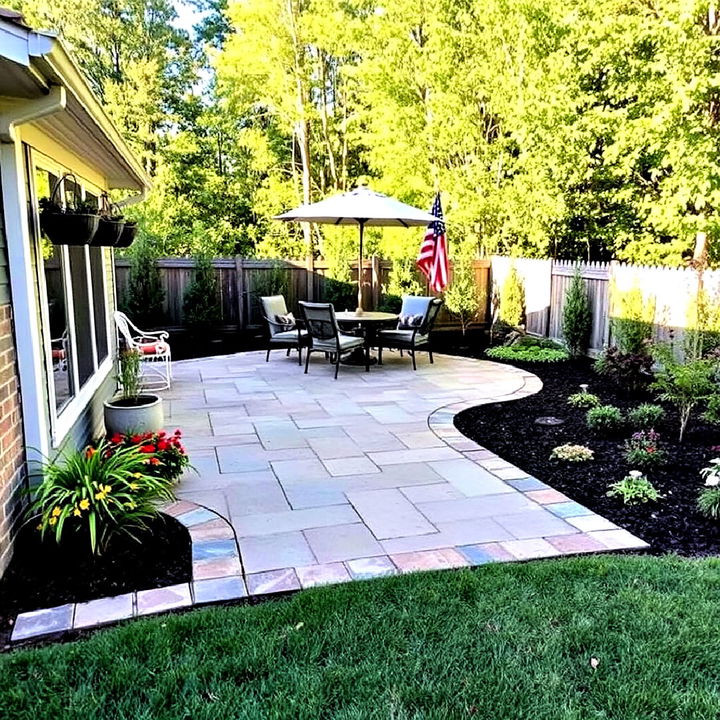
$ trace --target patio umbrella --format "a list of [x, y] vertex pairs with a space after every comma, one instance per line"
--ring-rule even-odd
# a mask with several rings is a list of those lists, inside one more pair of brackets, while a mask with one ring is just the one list
[[363, 185], [349, 192], [343, 193], [312, 204], [305, 205], [274, 217], [279, 220], [339, 225], [358, 225], [359, 229], [358, 305], [358, 311], [362, 312], [362, 299], [361, 295], [362, 281], [363, 237], [365, 226], [397, 226], [406, 227], [427, 225], [438, 220], [436, 216], [401, 202], [396, 199], [374, 191]]

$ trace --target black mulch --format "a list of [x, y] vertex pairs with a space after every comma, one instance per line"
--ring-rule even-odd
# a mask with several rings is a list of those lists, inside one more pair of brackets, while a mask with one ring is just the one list
[[[720, 444], [720, 430], [697, 419], [692, 420], [683, 446], [677, 444], [678, 421], [676, 412], [668, 405], [666, 421], [655, 430], [660, 433], [660, 445], [669, 455], [665, 467], [646, 471], [647, 476], [665, 497], [661, 501], [626, 507], [620, 498], [606, 496], [609, 483], [623, 478], [631, 468], [623, 457], [623, 442], [633, 431], [628, 430], [614, 438], [604, 439], [589, 431], [585, 424], [586, 411], [572, 408], [567, 403], [567, 396], [580, 390], [580, 383], [589, 383], [589, 391], [600, 396], [603, 402], [627, 409], [648, 401], [656, 402], [651, 394], [632, 397], [595, 373], [589, 361], [546, 365], [513, 363], [539, 376], [544, 384], [542, 392], [524, 399], [475, 407], [457, 415], [455, 423], [461, 432], [537, 478], [648, 542], [654, 554], [672, 552], [688, 556], [720, 555], [720, 524], [702, 516], [696, 509], [696, 500], [703, 483], [699, 472], [713, 457], [720, 457], [720, 450], [710, 449]], [[595, 451], [595, 459], [587, 463], [573, 464], [549, 460], [552, 448], [565, 443], [586, 445]], [[564, 424], [551, 427], [535, 425], [535, 418], [550, 415], [564, 418]]]
[[26, 525], [19, 533], [10, 565], [0, 581], [0, 646], [6, 642], [12, 629], [12, 623], [17, 613], [74, 602], [78, 602], [190, 581], [192, 572], [191, 546], [189, 532], [176, 519], [161, 514], [142, 535], [139, 543], [124, 535], [117, 535], [101, 557], [94, 557], [90, 554], [86, 540], [71, 535], [59, 547], [50, 536], [41, 541], [39, 532]]

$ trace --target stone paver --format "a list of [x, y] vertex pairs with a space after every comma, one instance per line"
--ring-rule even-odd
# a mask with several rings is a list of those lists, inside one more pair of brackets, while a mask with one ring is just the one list
[[[463, 436], [453, 425], [455, 414], [476, 405], [526, 397], [542, 388], [538, 378], [522, 370], [485, 361], [437, 355], [435, 364], [421, 363], [413, 373], [408, 359], [390, 352], [382, 368], [343, 367], [337, 382], [318, 355], [308, 376], [285, 353], [273, 353], [268, 364], [262, 351], [173, 363], [173, 388], [164, 393], [173, 423], [183, 428], [195, 470], [187, 470], [178, 488], [179, 501], [169, 511], [183, 518], [193, 537], [193, 597], [199, 603], [286, 591], [316, 584], [382, 576], [396, 572], [518, 560], [557, 555], [643, 547], [644, 543], [531, 475]], [[164, 603], [138, 593], [138, 606], [157, 608]], [[212, 509], [229, 519], [231, 526], [222, 527]], [[185, 602], [185, 596], [165, 602]]]
[[137, 615], [147, 615], [190, 606], [192, 603], [189, 584], [184, 583], [177, 585], [137, 592]]
[[72, 628], [74, 605], [69, 604], [23, 613], [17, 616], [11, 638], [13, 643], [31, 638], [62, 632]]
[[133, 618], [134, 602], [133, 592], [76, 604], [73, 628], [77, 629], [86, 628], [126, 619]]

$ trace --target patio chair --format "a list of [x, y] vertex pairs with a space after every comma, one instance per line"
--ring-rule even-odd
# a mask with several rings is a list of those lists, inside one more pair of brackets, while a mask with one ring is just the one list
[[407, 350], [412, 358], [412, 368], [416, 371], [416, 350], [428, 351], [430, 363], [434, 363], [430, 341], [430, 334], [443, 301], [436, 297], [404, 296], [397, 328], [390, 330], [381, 330], [377, 333], [378, 355], [378, 364], [382, 365], [382, 353], [384, 348], [393, 349], [399, 349], [402, 355], [403, 350]]
[[340, 362], [343, 355], [353, 350], [364, 346], [365, 352], [365, 371], [369, 372], [369, 349], [365, 343], [364, 338], [340, 333], [333, 305], [329, 303], [319, 303], [299, 302], [300, 306], [311, 341], [306, 354], [305, 371], [307, 375], [310, 356], [311, 352], [321, 352], [329, 354], [335, 365], [335, 379], [337, 379]]
[[135, 326], [123, 312], [115, 311], [113, 315], [116, 326], [125, 343], [126, 349], [137, 351], [140, 355], [143, 368], [143, 388], [149, 390], [161, 390], [170, 388], [172, 375], [171, 370], [171, 349], [168, 340], [170, 334], [166, 331], [144, 331]]
[[298, 351], [298, 365], [302, 365], [302, 348], [310, 344], [310, 339], [306, 330], [300, 328], [292, 315], [288, 312], [284, 296], [280, 295], [260, 297], [263, 316], [268, 325], [269, 335], [269, 343], [266, 356], [266, 362], [269, 362], [270, 352], [273, 347], [287, 349], [287, 356], [293, 348]]

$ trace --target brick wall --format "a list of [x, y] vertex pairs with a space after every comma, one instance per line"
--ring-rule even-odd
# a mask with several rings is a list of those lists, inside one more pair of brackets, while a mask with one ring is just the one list
[[12, 535], [16, 518], [20, 509], [16, 492], [25, 477], [25, 459], [19, 388], [14, 340], [12, 328], [12, 309], [10, 304], [0, 305], [0, 577], [4, 571], [11, 557], [12, 551]]

